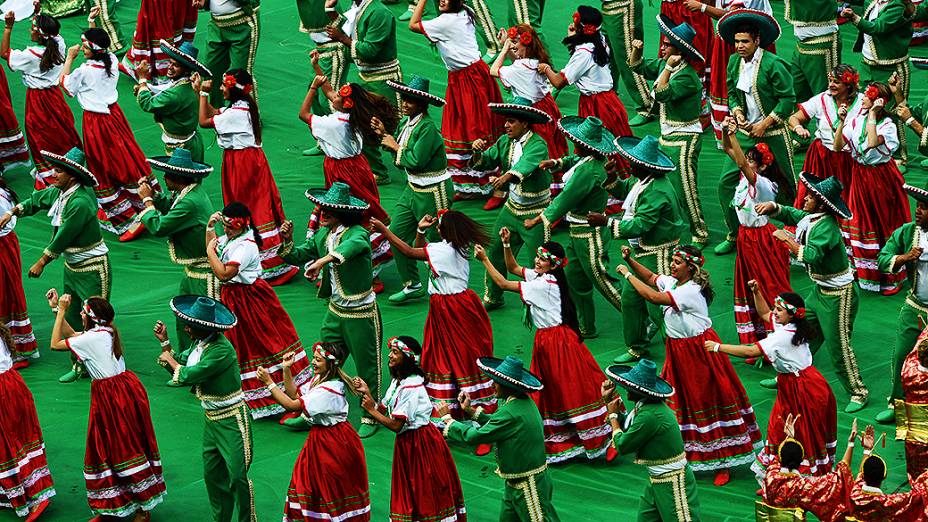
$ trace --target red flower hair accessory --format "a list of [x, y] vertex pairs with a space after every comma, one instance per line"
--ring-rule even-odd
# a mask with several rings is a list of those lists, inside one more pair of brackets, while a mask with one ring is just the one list
[[519, 32], [517, 27], [513, 26], [508, 29], [508, 38], [512, 40], [519, 38]]
[[245, 85], [239, 84], [237, 80], [234, 75], [226, 73], [223, 77], [223, 85], [228, 89], [237, 88], [241, 90], [244, 94], [250, 94], [253, 89], [253, 85], [249, 84]]
[[762, 160], [762, 164], [766, 166], [772, 164], [775, 158], [769, 147], [766, 143], [758, 143], [755, 147], [761, 154]]
[[344, 109], [349, 109], [354, 107], [354, 101], [350, 98], [352, 94], [352, 88], [348, 83], [339, 89], [338, 94], [342, 99], [342, 105]]
[[245, 228], [251, 225], [251, 221], [249, 218], [239, 217], [231, 217], [223, 216], [222, 218], [224, 225], [229, 227], [238, 229]]
[[879, 89], [876, 85], [871, 84], [865, 89], [864, 93], [866, 97], [873, 101], [879, 98], [883, 99], [884, 101], [888, 101], [888, 96], [881, 96]]
[[580, 24], [580, 20], [581, 18], [579, 12], [575, 12], [573, 15], [573, 22], [578, 25]]
[[533, 40], [533, 35], [528, 32], [524, 32], [519, 35], [519, 42], [523, 45], [527, 46], [532, 44]]
[[859, 73], [853, 72], [849, 70], [845, 70], [842, 74], [840, 80], [842, 83], [854, 85], [858, 84], [860, 78]]

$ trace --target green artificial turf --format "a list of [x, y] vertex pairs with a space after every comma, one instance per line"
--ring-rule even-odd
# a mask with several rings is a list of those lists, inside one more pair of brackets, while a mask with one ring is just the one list
[[[148, 236], [126, 245], [107, 235], [113, 271], [112, 298], [126, 351], [127, 364], [147, 386], [169, 495], [153, 513], [153, 520], [202, 521], [210, 519], [200, 459], [203, 416], [199, 402], [184, 389], [165, 387], [168, 374], [154, 363], [160, 349], [150, 332], [155, 320], [173, 321], [168, 304], [183, 274], [180, 268], [170, 263], [165, 242]], [[303, 194], [305, 188], [323, 185], [322, 157], [305, 158], [299, 153], [313, 144], [307, 128], [296, 117], [311, 77], [309, 36], [299, 32], [294, 2], [265, 2], [261, 9], [263, 33], [257, 60], [265, 148], [289, 218], [303, 226], [311, 209]], [[47, 350], [52, 321], [42, 294], [61, 281], [61, 261], [55, 261], [38, 280], [25, 280], [25, 290], [43, 357], [22, 373], [34, 394], [46, 441], [48, 460], [58, 493], [43, 519], [53, 522], [89, 519], [82, 473], [90, 380], [64, 385], [56, 381], [69, 365], [68, 356]], [[625, 457], [613, 463], [578, 461], [552, 467], [554, 502], [563, 521], [632, 520], [635, 516], [638, 498], [647, 481], [646, 470]], [[871, 391], [871, 405], [858, 416], [866, 423], [882, 408], [889, 390], [890, 360], [902, 294], [889, 298], [864, 292], [853, 338], [862, 374]], [[254, 423], [254, 460], [249, 476], [254, 482], [257, 513], [262, 520], [279, 520], [293, 464], [306, 435], [284, 431], [273, 419]], [[469, 519], [479, 522], [496, 520], [503, 484], [494, 472], [493, 455], [477, 458], [468, 449], [456, 446], [452, 449], [464, 489]], [[713, 488], [711, 476], [698, 476], [702, 518], [709, 521], [753, 519], [756, 482], [747, 467], [735, 471], [730, 485]], [[374, 521], [388, 519], [393, 433], [383, 429], [365, 442]], [[315, 287], [300, 277], [277, 291], [307, 347], [315, 341], [326, 305], [315, 297]], [[429, 76], [434, 94], [444, 91], [446, 71], [423, 37], [398, 24], [399, 50], [404, 73]], [[519, 298], [510, 294], [505, 307], [491, 313], [498, 356], [513, 354], [530, 359], [533, 335], [522, 326]], [[725, 341], [736, 342], [732, 304], [733, 255], [718, 257], [708, 254], [707, 262], [718, 296], [711, 308], [715, 328]], [[715, 193], [722, 156], [713, 145], [711, 131], [706, 133], [699, 169], [702, 198], [714, 245], [723, 238], [723, 225]], [[603, 367], [624, 349], [618, 314], [597, 296], [599, 338], [586, 343]], [[150, 156], [163, 154], [159, 127], [135, 105], [128, 78], [120, 81], [120, 103], [144, 151]], [[406, 334], [421, 338], [427, 300], [394, 307], [381, 298], [385, 337]], [[757, 382], [774, 374], [768, 367], [760, 370], [737, 361], [733, 362], [747, 390], [763, 432], [776, 392], [758, 387]], [[548, 0], [544, 23], [556, 68], [566, 64], [566, 49], [558, 43], [574, 9], [573, 2]], [[38, 258], [51, 233], [46, 216], [21, 219], [16, 230], [21, 240], [24, 270]], [[889, 464], [888, 490], [906, 481], [903, 447], [891, 435], [885, 449], [877, 448]], [[211, 130], [203, 130], [207, 158], [218, 170], [205, 181], [217, 210], [221, 204], [218, 169], [221, 155]], [[645, 5], [646, 54], [655, 55], [658, 43], [657, 6]], [[840, 411], [847, 401], [826, 354], [820, 353], [815, 360], [835, 389]], [[393, 185], [381, 187], [382, 206], [392, 209], [402, 188], [402, 176], [392, 167]], [[123, 0], [116, 11], [128, 36], [132, 30], [139, 0]], [[25, 91], [17, 73], [7, 73], [15, 107], [21, 122]], [[783, 55], [790, 55], [795, 43], [789, 25], [782, 21], [782, 1], [773, 5], [786, 33], [776, 46]], [[496, 214], [479, 209], [482, 203], [466, 202], [454, 206], [490, 226]], [[68, 45], [76, 43], [85, 18], [79, 16], [61, 21]], [[860, 56], [850, 52], [857, 32], [850, 24], [842, 28], [845, 60], [857, 65]], [[21, 196], [32, 190], [26, 169], [5, 173]], [[569, 87], [557, 99], [565, 115], [576, 114], [577, 91]], [[793, 268], [793, 288], [803, 295], [811, 286], [803, 270]], [[851, 417], [839, 412], [838, 455], [842, 453]], [[913, 70], [913, 100], [923, 99], [925, 73]], [[14, 47], [23, 47], [29, 34], [25, 21], [14, 28]], [[382, 274], [389, 293], [401, 285], [392, 265]], [[908, 174], [908, 182], [923, 186], [926, 174], [917, 168], [917, 156]], [[505, 22], [506, 6], [504, 0], [489, 1], [499, 23]], [[473, 263], [472, 288], [482, 292], [483, 269]], [[197, 43], [202, 50], [208, 14], [202, 14]], [[661, 363], [663, 347], [653, 346], [652, 355]], [[635, 131], [658, 133], [656, 122]], [[16, 519], [10, 510], [2, 510], [0, 521]], [[359, 408], [353, 403], [350, 417], [356, 422]], [[617, 242], [612, 245], [613, 262], [619, 259]], [[402, 4], [390, 7], [397, 15], [407, 8]], [[79, 121], [81, 112], [75, 101], [69, 100]]]

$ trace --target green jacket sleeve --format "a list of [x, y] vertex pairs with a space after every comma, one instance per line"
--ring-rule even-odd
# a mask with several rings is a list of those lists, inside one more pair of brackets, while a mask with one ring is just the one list
[[521, 181], [538, 170], [539, 164], [543, 161], [549, 159], [548, 151], [546, 143], [541, 139], [530, 139], [524, 148], [521, 156], [518, 161], [509, 168], [509, 172], [511, 172]]
[[[45, 250], [45, 254], [56, 259], [64, 250], [70, 246], [73, 238], [80, 236], [84, 228], [90, 224], [90, 219], [85, 215], [86, 211], [84, 207], [77, 205], [66, 205], [62, 215], [61, 226], [58, 227], [53, 238]], [[95, 221], [97, 216], [93, 216]]]
[[641, 422], [645, 419], [635, 419], [627, 431], [616, 433], [613, 438], [613, 442], [616, 449], [620, 454], [631, 454], [636, 452], [647, 443], [648, 443], [655, 433], [656, 429], [656, 424], [649, 422]]
[[337, 259], [337, 264], [343, 263], [347, 260], [366, 253], [370, 255], [371, 248], [369, 238], [367, 232], [361, 227], [353, 227], [343, 235], [338, 245], [329, 254]]
[[366, 17], [364, 27], [359, 27], [357, 31], [359, 39], [352, 42], [353, 54], [361, 61], [371, 61], [378, 56], [383, 46], [390, 38], [395, 31], [395, 19], [389, 11], [377, 9], [379, 10], [371, 10], [370, 14]]
[[664, 65], [663, 60], [651, 58], [653, 59], [643, 59], [638, 64], [630, 66], [630, 69], [646, 78], [647, 80], [654, 81], [657, 79]]
[[810, 230], [807, 238], [805, 244], [800, 246], [799, 250], [796, 256], [798, 261], [809, 264], [814, 264], [822, 260], [827, 252], [835, 241], [834, 240], [840, 240], [840, 235], [834, 238], [828, 237], [827, 232], [820, 228], [816, 227]]
[[456, 421], [445, 427], [445, 434], [449, 439], [471, 444], [475, 444], [490, 443], [505, 439], [511, 432], [513, 428], [513, 419], [511, 415], [507, 413], [497, 413], [489, 416], [489, 418], [484, 425], [476, 426], [471, 422], [464, 422]]
[[635, 238], [643, 235], [655, 227], [659, 222], [664, 204], [666, 200], [658, 194], [653, 193], [646, 197], [639, 197], [635, 209], [635, 214], [633, 218], [629, 220], [618, 220], [618, 224], [613, 229], [613, 235], [617, 238]]
[[174, 234], [180, 231], [199, 226], [193, 214], [195, 209], [189, 205], [185, 205], [183, 200], [172, 209], [163, 214], [157, 210], [152, 208], [146, 210], [139, 214], [139, 218], [143, 225], [156, 237], [166, 237]]
[[472, 166], [479, 170], [489, 171], [501, 167], [503, 157], [508, 151], [509, 140], [508, 136], [504, 134], [491, 146], [484, 150], [478, 161], [473, 162]]
[[[194, 385], [207, 381], [212, 377], [225, 371], [232, 365], [236, 363], [236, 355], [224, 344], [211, 347], [203, 351], [201, 358], [198, 363], [192, 366], [181, 365], [176, 368], [173, 374], [173, 381], [178, 384], [187, 385]], [[190, 355], [189, 351], [184, 354]]]
[[317, 233], [314, 237], [307, 240], [300, 246], [296, 246], [292, 240], [288, 242], [281, 244], [278, 254], [285, 261], [290, 264], [299, 266], [316, 259], [320, 257], [317, 243], [313, 240], [321, 234]]
[[579, 162], [580, 158], [575, 155], [568, 155], [561, 158], [555, 158], [558, 162], [557, 169], [561, 171], [565, 172], [571, 168]]
[[654, 92], [654, 99], [659, 102], [668, 103], [692, 95], [693, 92], [701, 89], [701, 85], [698, 80], [698, 76], [690, 74], [679, 73], [671, 77], [667, 85], [659, 89], [655, 87]]
[[35, 214], [41, 210], [48, 210], [60, 194], [59, 190], [50, 188], [48, 189], [34, 192], [26, 199], [22, 200], [19, 204], [20, 208], [19, 215], [24, 216], [30, 216]]
[[777, 60], [771, 70], [770, 78], [768, 83], [761, 88], [766, 89], [771, 89], [773, 97], [776, 99], [776, 104], [767, 116], [773, 116], [775, 120], [781, 123], [786, 122], [796, 107], [796, 102], [793, 81], [793, 79], [785, 62], [781, 60]]
[[891, 32], [901, 25], [911, 22], [905, 17], [904, 10], [904, 5], [900, 2], [894, 2], [885, 6], [875, 20], [867, 20], [862, 17], [857, 25], [858, 30], [863, 33], [871, 35]]
[[775, 217], [778, 220], [789, 226], [793, 226], [797, 225], [799, 221], [807, 215], [807, 213], [796, 208], [784, 205], [778, 205], [778, 211], [771, 217]]
[[178, 101], [179, 93], [174, 89], [167, 89], [155, 96], [149, 89], [141, 89], [137, 96], [137, 100], [140, 107], [143, 111], [157, 115], [169, 114], [174, 111]]
[[911, 230], [915, 226], [912, 222], [901, 226], [894, 231], [886, 243], [881, 249], [878, 255], [877, 262], [880, 271], [884, 273], [893, 273], [893, 266], [897, 257], [908, 252], [911, 247], [912, 239]]
[[414, 171], [424, 171], [426, 167], [431, 161], [433, 157], [440, 154], [444, 154], [444, 141], [439, 131], [431, 122], [427, 123], [420, 123], [416, 130], [415, 140], [411, 140], [407, 147], [402, 150], [398, 158], [398, 166], [407, 169]]
[[590, 193], [595, 188], [596, 178], [592, 175], [576, 175], [581, 173], [575, 171], [563, 188], [563, 189], [551, 202], [547, 209], [542, 214], [549, 224], [557, 220], [562, 218]]
[[739, 95], [738, 95], [736, 74], [739, 72], [740, 66], [740, 57], [736, 52], [730, 59], [727, 68], [726, 84], [727, 88], [729, 109], [733, 112], [736, 109], [742, 109]]

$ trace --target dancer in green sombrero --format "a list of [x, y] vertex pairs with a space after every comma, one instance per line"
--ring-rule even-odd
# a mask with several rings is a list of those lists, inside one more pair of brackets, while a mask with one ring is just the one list
[[437, 413], [445, 424], [444, 434], [449, 439], [471, 444], [496, 443], [497, 474], [506, 481], [499, 518], [499, 522], [556, 522], [560, 520], [552, 504], [553, 484], [547, 472], [542, 418], [534, 402], [527, 394], [543, 389], [542, 383], [531, 373], [525, 369], [522, 360], [512, 355], [502, 359], [484, 356], [476, 361], [478, 366], [493, 382], [499, 402], [498, 410], [492, 414], [483, 413], [482, 408], [472, 409], [469, 396], [464, 392], [460, 398], [460, 406], [477, 424], [453, 420], [448, 404], [439, 405]]
[[[183, 267], [185, 275], [180, 284], [179, 295], [204, 295], [215, 299], [219, 299], [219, 282], [209, 265], [203, 236], [213, 210], [208, 194], [202, 183], [212, 170], [210, 166], [193, 161], [188, 149], [176, 148], [172, 156], [161, 156], [147, 159], [153, 169], [164, 171], [164, 185], [170, 193], [163, 191], [155, 193], [145, 180], [140, 180], [139, 193], [145, 207], [138, 217], [154, 237], [167, 237], [170, 260]], [[190, 347], [191, 340], [185, 333], [182, 321], [177, 320], [177, 333], [181, 350]]]

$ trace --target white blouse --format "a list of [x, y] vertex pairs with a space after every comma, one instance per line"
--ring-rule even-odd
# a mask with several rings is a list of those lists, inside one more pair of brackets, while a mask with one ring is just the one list
[[122, 357], [117, 358], [113, 352], [113, 332], [111, 328], [101, 326], [97, 327], [65, 340], [67, 346], [84, 366], [93, 379], [102, 379], [111, 377], [121, 374], [126, 370], [125, 363]]
[[560, 289], [554, 276], [548, 273], [540, 274], [534, 270], [523, 268], [523, 274], [524, 282], [519, 283], [520, 296], [525, 304], [530, 307], [530, 315], [535, 328], [539, 329], [553, 327], [562, 324]]
[[480, 60], [481, 55], [477, 41], [474, 22], [464, 9], [456, 13], [443, 13], [430, 20], [422, 20], [420, 25], [427, 39], [435, 44], [444, 63], [449, 71], [456, 71], [464, 68]]
[[777, 192], [777, 185], [765, 177], [757, 173], [753, 187], [742, 173], [732, 201], [740, 224], [745, 227], [754, 228], [766, 226], [769, 221], [768, 216], [756, 214], [755, 205], [765, 202], [771, 202], [775, 200]]
[[[4, 189], [0, 188], [0, 215], [2, 215], [13, 208], [15, 205], [12, 198], [12, 194]], [[11, 216], [10, 220], [4, 227], [0, 228], [0, 237], [3, 237], [12, 232], [16, 225], [17, 220], [17, 216]]]
[[499, 68], [499, 78], [504, 87], [511, 90], [513, 97], [521, 97], [529, 100], [534, 104], [544, 98], [550, 91], [550, 84], [545, 76], [537, 72], [538, 60], [524, 58], [515, 60], [511, 65], [505, 65]]
[[784, 325], [776, 323], [773, 311], [767, 320], [773, 325], [774, 331], [765, 338], [757, 342], [758, 346], [777, 372], [782, 373], [791, 373], [796, 375], [813, 364], [813, 360], [809, 345], [805, 342], [797, 346], [792, 344], [792, 339], [796, 329], [792, 323]]
[[353, 131], [350, 126], [350, 114], [342, 112], [333, 112], [332, 114], [320, 116], [312, 116], [309, 123], [310, 130], [326, 157], [337, 159], [344, 159], [360, 155], [363, 145], [363, 138], [360, 132]]
[[228, 265], [237, 265], [240, 271], [228, 283], [254, 284], [262, 275], [262, 269], [259, 249], [252, 236], [253, 232], [249, 229], [242, 234], [231, 240], [225, 235], [219, 238], [217, 247], [221, 263]]
[[111, 54], [111, 72], [109, 77], [102, 61], [89, 59], [70, 74], [64, 77], [63, 87], [68, 94], [76, 97], [83, 110], [97, 113], [110, 114], [109, 106], [117, 102], [118, 98], [117, 86], [119, 73], [118, 66], [118, 60], [115, 55]]
[[[40, 62], [46, 48], [38, 46], [30, 46], [23, 50], [11, 50], [8, 61], [10, 70], [22, 72], [22, 82], [27, 88], [36, 89], [43, 89], [57, 87], [64, 63], [54, 65], [46, 71], [41, 71]], [[66, 47], [64, 39], [57, 35], [55, 39], [62, 57], [66, 56]]]
[[237, 101], [228, 107], [220, 108], [219, 113], [211, 119], [217, 134], [217, 144], [224, 149], [241, 149], [261, 146], [256, 143], [248, 103], [244, 101]]
[[345, 396], [345, 384], [339, 380], [331, 380], [315, 384], [315, 380], [319, 377], [314, 377], [314, 386], [304, 387], [305, 393], [299, 397], [305, 415], [313, 425], [332, 426], [347, 420], [348, 412], [348, 403]]
[[6, 344], [4, 340], [0, 337], [0, 374], [4, 373], [11, 369], [13, 364], [12, 360], [11, 349]]
[[428, 243], [425, 247], [427, 262], [430, 268], [428, 291], [430, 295], [435, 294], [449, 295], [462, 293], [467, 290], [470, 268], [468, 259], [461, 256], [451, 244], [444, 240], [436, 243]]
[[665, 330], [668, 337], [675, 339], [682, 339], [694, 337], [702, 334], [712, 326], [707, 302], [701, 292], [701, 288], [691, 280], [680, 286], [675, 278], [665, 275], [659, 275], [656, 282], [659, 291], [667, 293], [671, 299], [671, 306], [662, 306], [665, 323]]
[[393, 379], [384, 396], [382, 404], [391, 418], [404, 420], [405, 424], [399, 433], [420, 428], [429, 424], [432, 412], [434, 407], [426, 391], [423, 377], [416, 375], [412, 375], [400, 381]]
[[892, 156], [900, 145], [896, 124], [888, 117], [877, 123], [877, 135], [883, 138], [883, 143], [868, 149], [866, 134], [866, 124], [869, 112], [861, 107], [860, 112], [852, 118], [849, 113], [842, 131], [845, 142], [845, 148], [849, 149], [854, 160], [860, 164], [871, 166], [881, 165], [893, 160]]
[[600, 67], [594, 60], [593, 54], [595, 46], [591, 43], [585, 43], [576, 47], [568, 62], [561, 71], [562, 75], [569, 84], [575, 85], [582, 95], [591, 95], [611, 90], [613, 86], [613, 81], [608, 64]]
[[[838, 124], [838, 106], [831, 94], [826, 91], [809, 99], [799, 105], [800, 110], [811, 120], [816, 123], [815, 137], [820, 140], [823, 146], [829, 150], [833, 150], [835, 130]], [[848, 110], [849, 115], [857, 113], [863, 95], [858, 93], [857, 97], [852, 100]]]

